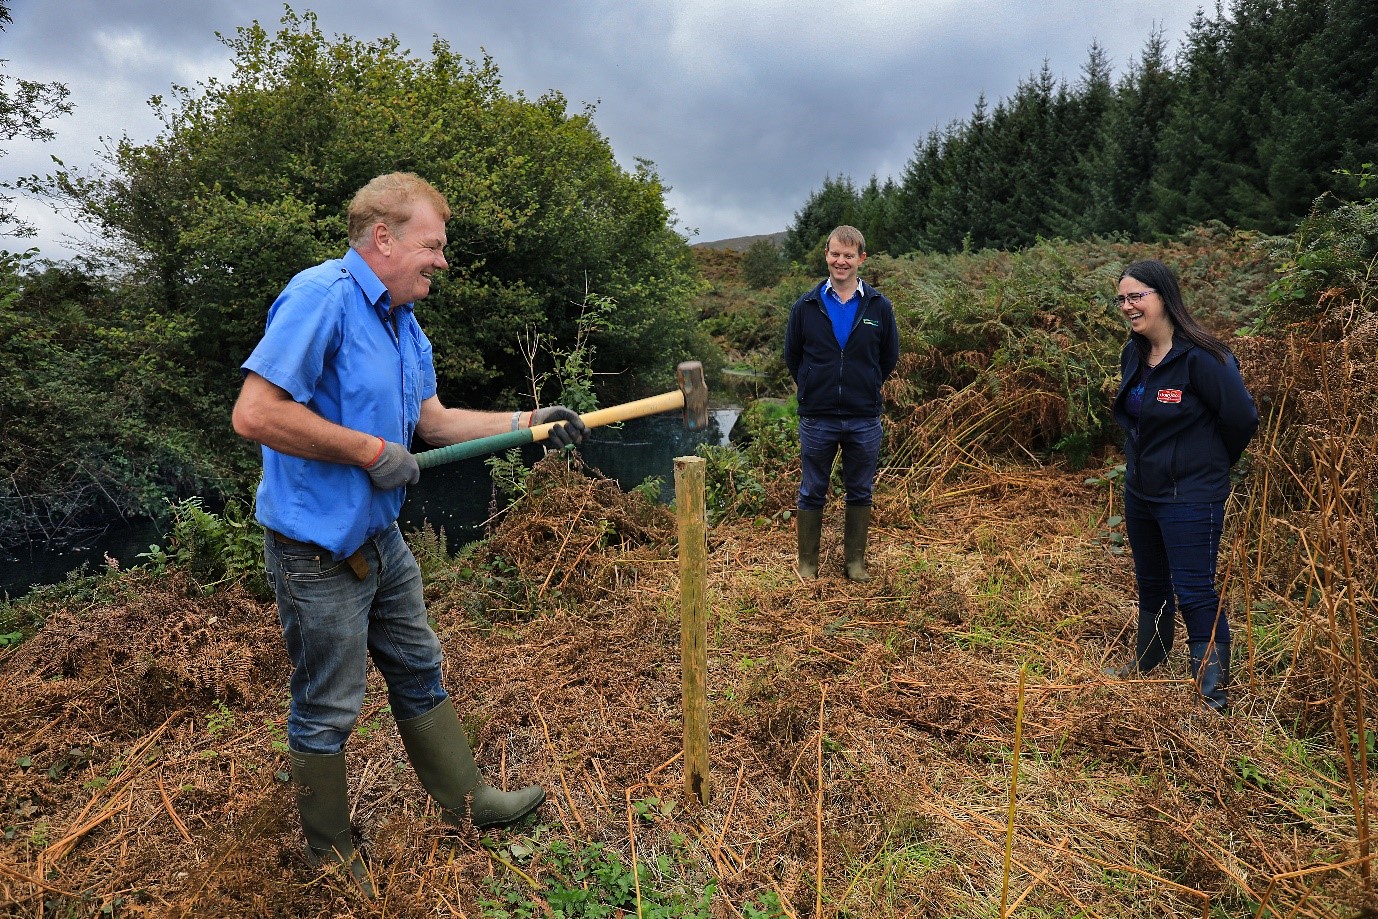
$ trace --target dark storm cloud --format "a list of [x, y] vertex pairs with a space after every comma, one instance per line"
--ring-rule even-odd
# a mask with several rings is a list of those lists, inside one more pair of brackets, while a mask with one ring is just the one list
[[[493, 57], [507, 90], [533, 97], [559, 90], [575, 112], [596, 104], [595, 121], [625, 168], [650, 159], [671, 191], [666, 198], [682, 224], [703, 240], [783, 230], [810, 193], [829, 176], [896, 178], [927, 132], [968, 116], [982, 92], [992, 107], [1048, 62], [1056, 78], [1076, 82], [1093, 39], [1103, 45], [1119, 73], [1158, 27], [1173, 48], [1185, 32], [1197, 5], [1195, 0], [1051, 0], [1035, 4], [989, 0], [857, 0], [845, 5], [808, 0], [588, 0], [579, 3], [418, 0], [403, 4], [331, 0], [317, 14], [322, 31], [368, 40], [392, 33], [416, 56], [428, 56], [435, 34], [466, 58]], [[150, 141], [161, 127], [145, 104], [150, 96], [230, 75], [230, 51], [215, 37], [255, 21], [276, 31], [285, 6], [269, 0], [214, 0], [170, 5], [164, 0], [12, 0], [13, 23], [0, 40], [9, 75], [67, 83], [78, 111], [51, 124], [59, 138], [47, 146], [15, 141], [0, 163], [0, 179], [50, 170], [50, 153], [79, 168], [97, 164], [102, 137]], [[23, 212], [40, 226], [45, 254], [65, 255], [57, 237], [70, 226], [39, 202], [23, 202]]]

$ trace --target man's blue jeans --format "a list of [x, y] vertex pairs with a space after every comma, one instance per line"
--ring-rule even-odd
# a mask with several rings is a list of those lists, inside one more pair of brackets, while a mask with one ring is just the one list
[[799, 422], [802, 474], [798, 497], [798, 510], [821, 510], [827, 502], [832, 465], [840, 448], [842, 456], [842, 471], [848, 505], [870, 506], [882, 439], [882, 428], [880, 417], [800, 417]]
[[1126, 530], [1133, 553], [1139, 600], [1136, 660], [1139, 669], [1145, 672], [1163, 661], [1173, 646], [1176, 610], [1180, 610], [1186, 626], [1189, 644], [1214, 642], [1227, 657], [1230, 640], [1229, 625], [1215, 585], [1218, 551], [1222, 528], [1224, 502], [1188, 503], [1168, 503], [1147, 501], [1125, 493]]
[[275, 590], [287, 652], [294, 667], [290, 684], [292, 699], [287, 728], [289, 747], [300, 752], [328, 755], [341, 752], [354, 727], [363, 705], [367, 665], [370, 655], [386, 681], [394, 718], [401, 720], [424, 714], [447, 698], [441, 683], [441, 647], [427, 621], [420, 569], [395, 524], [365, 542], [362, 551], [370, 569], [367, 578], [360, 579], [346, 562], [333, 562], [325, 552], [312, 546], [280, 544], [271, 533], [265, 539], [265, 555], [268, 577]]

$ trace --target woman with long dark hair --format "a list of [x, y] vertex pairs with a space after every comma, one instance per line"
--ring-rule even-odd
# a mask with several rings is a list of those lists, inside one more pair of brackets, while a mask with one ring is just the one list
[[1159, 260], [1140, 260], [1127, 265], [1120, 278], [1115, 302], [1131, 329], [1121, 356], [1122, 380], [1113, 406], [1114, 416], [1126, 432], [1125, 521], [1134, 561], [1139, 599], [1135, 659], [1113, 672], [1122, 678], [1148, 672], [1160, 664], [1172, 649], [1177, 611], [1186, 625], [1193, 679], [1205, 704], [1216, 710], [1226, 709], [1231, 631], [1215, 582], [1224, 506], [1230, 487], [1230, 473], [1260, 423], [1256, 406], [1241, 377], [1238, 362], [1225, 343], [1204, 329], [1187, 311], [1176, 275]]

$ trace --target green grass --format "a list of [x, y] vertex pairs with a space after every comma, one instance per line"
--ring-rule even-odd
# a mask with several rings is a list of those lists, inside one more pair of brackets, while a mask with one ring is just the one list
[[[715, 881], [694, 877], [684, 861], [662, 853], [649, 863], [639, 860], [634, 871], [618, 854], [594, 842], [579, 849], [559, 840], [544, 842], [536, 837], [499, 847], [486, 841], [496, 859], [511, 869], [488, 880], [489, 896], [479, 902], [480, 915], [486, 919], [532, 919], [554, 915], [569, 919], [598, 919], [633, 913], [649, 919], [709, 919], [711, 904], [717, 888]], [[540, 864], [538, 879], [521, 868]]]

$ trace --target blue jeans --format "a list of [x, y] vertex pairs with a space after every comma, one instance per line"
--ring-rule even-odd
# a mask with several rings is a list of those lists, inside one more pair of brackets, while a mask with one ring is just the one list
[[882, 425], [879, 417], [801, 417], [798, 425], [801, 449], [802, 476], [798, 496], [798, 510], [821, 510], [827, 501], [832, 467], [839, 448], [842, 456], [842, 471], [848, 505], [870, 506], [882, 439]]
[[420, 569], [395, 524], [365, 542], [362, 551], [369, 567], [368, 578], [360, 579], [346, 562], [333, 562], [325, 551], [310, 546], [281, 544], [269, 533], [264, 543], [268, 577], [275, 590], [284, 640], [293, 667], [287, 736], [290, 748], [304, 753], [329, 754], [341, 752], [354, 727], [364, 702], [367, 663], [370, 655], [386, 681], [394, 718], [400, 720], [424, 714], [447, 698], [441, 683], [441, 645], [427, 622]]
[[1133, 555], [1139, 600], [1136, 659], [1139, 669], [1145, 672], [1163, 661], [1173, 646], [1176, 613], [1179, 609], [1186, 626], [1189, 644], [1214, 642], [1228, 658], [1229, 624], [1215, 585], [1218, 551], [1224, 511], [1224, 501], [1180, 504], [1146, 501], [1126, 492], [1124, 505], [1126, 528]]

